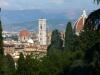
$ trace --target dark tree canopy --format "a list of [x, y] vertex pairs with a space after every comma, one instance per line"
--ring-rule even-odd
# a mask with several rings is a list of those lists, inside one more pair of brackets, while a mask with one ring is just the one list
[[100, 2], [100, 0], [94, 0], [94, 3], [95, 1], [98, 5]]
[[100, 30], [100, 9], [99, 9], [95, 11], [90, 14], [86, 20], [85, 24], [85, 28], [88, 28], [90, 30]]

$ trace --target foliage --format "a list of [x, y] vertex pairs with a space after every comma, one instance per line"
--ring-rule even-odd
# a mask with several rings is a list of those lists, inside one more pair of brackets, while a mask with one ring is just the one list
[[85, 22], [85, 26], [84, 29], [89, 30], [93, 30], [91, 31], [100, 29], [100, 9], [99, 9], [97, 10], [96, 10], [89, 15]]
[[35, 59], [33, 55], [28, 55], [26, 58], [26, 65], [30, 68], [27, 68], [27, 70], [29, 74], [26, 75], [39, 75], [40, 71], [40, 60], [36, 58]]
[[73, 44], [72, 46], [73, 42], [73, 37], [74, 35], [71, 22], [68, 22], [66, 29], [65, 35], [65, 39], [64, 42], [65, 40], [65, 45], [64, 46], [65, 50], [73, 50]]
[[19, 75], [26, 75], [26, 64], [24, 56], [21, 52], [20, 54], [20, 58], [18, 59], [17, 68], [16, 74]]
[[57, 50], [61, 51], [63, 47], [63, 41], [62, 41], [60, 32], [58, 30], [54, 30], [52, 33], [51, 39], [51, 43], [48, 47], [47, 52], [48, 50], [48, 55], [53, 54], [51, 53], [56, 52], [56, 50]]
[[12, 57], [13, 56], [7, 55], [5, 56], [3, 56], [2, 59], [2, 66], [1, 64], [2, 70], [1, 69], [2, 73], [0, 75], [14, 75], [15, 73], [15, 63]]
[[100, 2], [100, 0], [94, 0], [94, 3], [95, 1], [98, 5]]
[[15, 62], [12, 57], [12, 56], [8, 54], [5, 56], [6, 64], [8, 65], [3, 64], [6, 66], [8, 66], [7, 71], [7, 75], [14, 75], [15, 73]]
[[[1, 16], [0, 18], [0, 55], [3, 55], [4, 54], [3, 47], [3, 42], [2, 31], [2, 27], [1, 20]], [[1, 10], [0, 8], [0, 12], [1, 14]]]

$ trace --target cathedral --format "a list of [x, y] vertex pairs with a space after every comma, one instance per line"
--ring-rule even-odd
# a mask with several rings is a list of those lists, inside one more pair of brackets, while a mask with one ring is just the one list
[[29, 32], [28, 30], [24, 29], [19, 32], [19, 40], [22, 44], [23, 42], [26, 43], [31, 43], [35, 44], [36, 43], [38, 45], [47, 45], [47, 26], [46, 28], [47, 24], [46, 19], [39, 19], [38, 22], [38, 32], [34, 34], [33, 32]]
[[79, 35], [79, 33], [83, 30], [85, 21], [87, 17], [86, 12], [84, 9], [82, 16], [81, 14], [81, 16], [76, 22], [74, 26], [75, 34], [78, 35]]

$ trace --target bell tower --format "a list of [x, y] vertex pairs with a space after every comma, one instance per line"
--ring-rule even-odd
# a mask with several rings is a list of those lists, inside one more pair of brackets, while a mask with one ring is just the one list
[[47, 37], [46, 26], [47, 22], [46, 24], [46, 19], [39, 19], [38, 23], [39, 25], [39, 44], [42, 45], [47, 45]]

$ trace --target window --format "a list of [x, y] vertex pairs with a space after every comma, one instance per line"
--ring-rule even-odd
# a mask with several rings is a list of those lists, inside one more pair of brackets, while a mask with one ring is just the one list
[[42, 30], [42, 25], [40, 27]]

